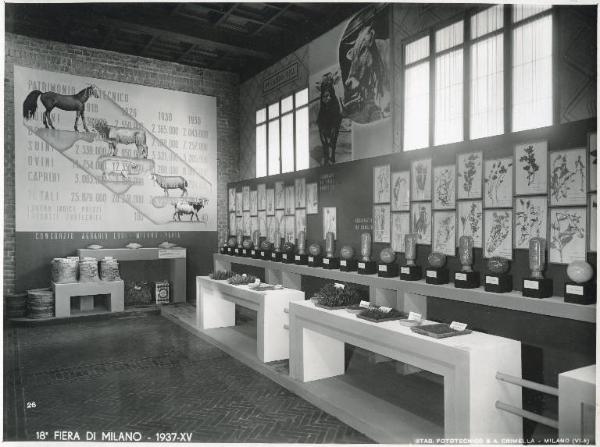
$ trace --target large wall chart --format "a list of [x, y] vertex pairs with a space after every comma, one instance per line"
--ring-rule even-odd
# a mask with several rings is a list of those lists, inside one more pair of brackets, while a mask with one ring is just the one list
[[216, 98], [205, 96], [98, 79], [88, 78], [15, 66], [15, 151], [16, 231], [216, 231], [217, 162]]

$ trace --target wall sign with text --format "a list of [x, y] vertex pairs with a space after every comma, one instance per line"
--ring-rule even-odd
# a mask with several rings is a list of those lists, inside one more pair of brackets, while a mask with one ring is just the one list
[[15, 149], [16, 231], [155, 231], [216, 231], [217, 161], [216, 98], [212, 97], [15, 66]]

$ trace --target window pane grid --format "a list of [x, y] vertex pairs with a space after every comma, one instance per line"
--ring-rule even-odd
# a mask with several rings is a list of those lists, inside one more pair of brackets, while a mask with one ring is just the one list
[[503, 35], [499, 34], [480, 41], [471, 45], [471, 66], [470, 70], [471, 76], [470, 107], [470, 138], [473, 139], [500, 134], [504, 132], [504, 54]]
[[462, 20], [451, 25], [441, 29], [436, 32], [435, 36], [435, 40], [436, 52], [440, 52], [457, 46], [463, 44], [464, 24]]
[[410, 43], [405, 46], [405, 64], [410, 64], [418, 61], [428, 57], [430, 48], [429, 39], [429, 35]]
[[475, 39], [500, 29], [503, 27], [504, 15], [504, 5], [496, 5], [476, 14], [471, 17], [471, 38]]
[[266, 125], [264, 123], [256, 127], [256, 177], [262, 177], [267, 175], [267, 155], [266, 132]]
[[513, 23], [516, 23], [543, 12], [549, 10], [553, 5], [548, 5], [514, 4], [513, 7]]
[[269, 121], [268, 128], [268, 175], [280, 174], [280, 136], [279, 119]]
[[404, 115], [404, 151], [412, 150], [429, 146], [429, 79], [430, 63], [426, 61], [405, 70]]
[[308, 107], [304, 106], [296, 110], [296, 170], [300, 170], [309, 168], [309, 118]]
[[463, 140], [463, 50], [459, 49], [436, 57], [435, 76], [435, 120], [434, 145], [445, 144]]
[[513, 31], [513, 98], [512, 117], [513, 131], [542, 127], [552, 124], [552, 16], [548, 15], [517, 27]]

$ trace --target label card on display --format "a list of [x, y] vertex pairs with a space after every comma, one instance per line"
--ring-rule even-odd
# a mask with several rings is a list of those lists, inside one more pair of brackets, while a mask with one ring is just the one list
[[300, 260], [300, 256], [298, 255], [296, 255], [295, 258], [296, 261]]
[[329, 260], [328, 258], [324, 258], [323, 260], [323, 264], [329, 265]]
[[263, 251], [261, 251], [261, 256], [265, 256], [265, 252]]
[[466, 281], [467, 279], [466, 275], [463, 273], [455, 273], [455, 280]]
[[433, 278], [437, 278], [437, 272], [434, 270], [427, 270], [426, 272], [426, 276], [429, 277]]
[[567, 284], [566, 287], [566, 293], [583, 296], [583, 286], [575, 285], [571, 284]]
[[288, 259], [288, 258], [287, 254], [283, 254], [282, 257], [284, 259]]
[[467, 324], [454, 321], [452, 321], [451, 325], [450, 323], [450, 328], [459, 331], [463, 331], [467, 328]]
[[361, 300], [359, 306], [359, 307], [364, 308], [369, 308], [370, 306], [370, 302], [368, 301]]
[[401, 267], [401, 273], [406, 274], [410, 274], [410, 270], [409, 267]]
[[539, 284], [537, 281], [525, 280], [524, 281], [524, 285], [523, 283], [524, 288], [535, 290], [539, 290]]
[[499, 285], [499, 278], [495, 276], [490, 276], [486, 275], [485, 280], [487, 285], [488, 284]]
[[345, 267], [346, 265], [347, 267], [347, 263], [346, 260], [341, 260], [340, 263], [340, 265]]
[[386, 265], [383, 264], [378, 266], [378, 270], [383, 272], [387, 272], [387, 265]]
[[365, 268], [365, 264], [364, 262], [360, 262], [358, 265], [359, 268], [363, 269]]
[[413, 312], [409, 312], [408, 320], [414, 320], [419, 321], [422, 319], [422, 315], [419, 313]]
[[309, 256], [308, 259], [309, 262], [314, 262], [314, 258], [313, 256]]

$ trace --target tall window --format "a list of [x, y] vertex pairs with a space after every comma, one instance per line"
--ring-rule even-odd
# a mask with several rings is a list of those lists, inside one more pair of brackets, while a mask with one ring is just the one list
[[552, 18], [548, 6], [515, 5], [513, 11], [513, 56], [512, 67], [513, 71], [512, 94], [512, 125], [513, 131], [536, 128], [551, 125], [553, 116], [552, 99]]
[[504, 40], [503, 36], [504, 8], [501, 4], [487, 9], [472, 16], [471, 21], [470, 74], [470, 138], [475, 139], [504, 133]]
[[404, 86], [403, 145], [405, 151], [426, 147], [497, 135], [509, 131], [517, 131], [547, 126], [553, 124], [552, 21], [552, 10], [550, 5], [498, 5], [467, 13], [464, 19], [432, 30], [426, 35], [407, 43], [404, 47]]
[[308, 89], [304, 89], [296, 93], [286, 97], [256, 112], [256, 177], [260, 177], [309, 168], [309, 154], [308, 133], [309, 129], [308, 106]]
[[434, 139], [434, 145], [463, 141], [463, 45], [464, 22], [460, 21], [436, 31], [435, 36], [436, 55], [435, 60], [435, 115], [434, 122], [435, 126]]
[[405, 78], [404, 101], [404, 150], [412, 150], [429, 146], [429, 81], [430, 65], [429, 58], [430, 52], [429, 35], [405, 46]]

